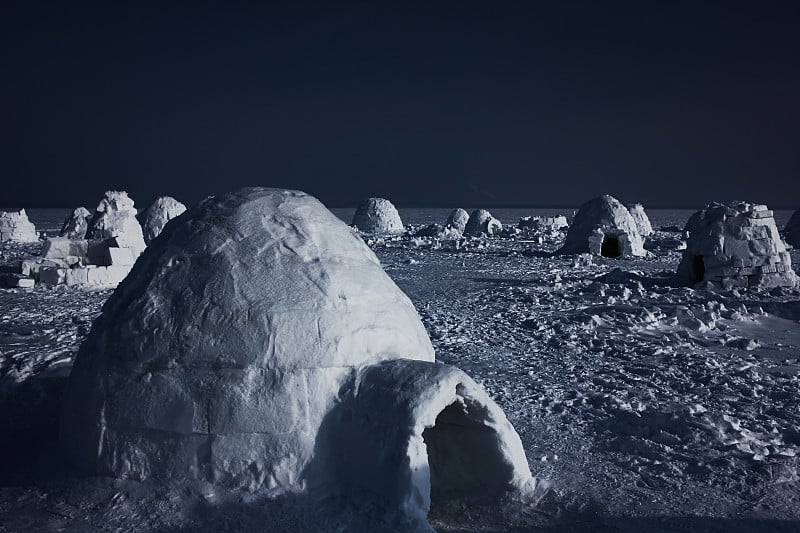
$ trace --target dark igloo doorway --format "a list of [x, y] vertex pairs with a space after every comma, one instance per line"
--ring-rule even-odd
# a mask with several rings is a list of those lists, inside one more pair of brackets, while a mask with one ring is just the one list
[[620, 249], [619, 240], [617, 236], [611, 235], [606, 234], [603, 239], [601, 246], [601, 255], [604, 257], [615, 258], [621, 256]]
[[481, 406], [457, 401], [447, 406], [436, 418], [434, 426], [426, 428], [422, 434], [427, 450], [430, 479], [430, 495], [432, 507], [449, 500], [465, 497], [492, 497], [507, 489], [514, 475], [513, 468], [503, 454], [501, 436], [493, 429], [484, 423], [488, 415]]
[[694, 255], [692, 258], [692, 262], [691, 283], [698, 283], [704, 279], [705, 274], [705, 270], [704, 259], [703, 255]]

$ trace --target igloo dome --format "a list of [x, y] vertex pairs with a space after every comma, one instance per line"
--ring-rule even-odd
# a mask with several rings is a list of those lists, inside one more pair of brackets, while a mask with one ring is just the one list
[[488, 210], [482, 209], [477, 209], [471, 213], [463, 231], [464, 235], [478, 236], [483, 235], [493, 235], [502, 231], [502, 223], [491, 214]]
[[382, 198], [367, 198], [358, 205], [351, 224], [364, 233], [379, 234], [398, 234], [403, 233], [404, 227], [398, 211], [390, 201]]
[[469, 213], [465, 209], [461, 208], [455, 208], [449, 215], [446, 222], [445, 226], [450, 228], [455, 229], [463, 233], [469, 219]]
[[796, 248], [800, 248], [800, 209], [797, 209], [790, 218], [784, 230], [786, 242]]
[[[297, 191], [251, 188], [205, 200], [165, 228], [146, 250], [106, 304], [76, 358], [65, 399], [61, 438], [66, 455], [84, 470], [126, 478], [199, 479], [234, 489], [272, 488], [354, 494], [375, 482], [393, 486], [398, 499], [377, 502], [410, 518], [424, 516], [430, 501], [429, 491], [454, 481], [446, 466], [441, 480], [416, 472], [421, 462], [427, 463], [424, 431], [440, 426], [445, 437], [472, 432], [438, 419], [452, 404], [457, 420], [471, 424], [479, 443], [489, 442], [490, 473], [474, 470], [481, 486], [511, 489], [531, 480], [519, 439], [499, 409], [466, 375], [454, 368], [434, 363], [432, 344], [411, 302], [383, 271], [376, 256], [355, 233], [314, 198]], [[330, 451], [347, 447], [356, 431], [362, 434], [363, 455], [352, 460], [383, 469], [363, 473], [357, 484], [343, 485], [342, 458]], [[446, 464], [447, 444], [433, 445], [431, 462]], [[353, 411], [370, 415], [352, 418]]]
[[155, 199], [144, 212], [138, 215], [142, 228], [145, 242], [148, 244], [159, 235], [168, 221], [178, 216], [186, 211], [186, 206], [174, 198], [167, 196], [163, 196]]
[[654, 232], [648, 216], [642, 204], [637, 203], [628, 205], [628, 209], [635, 223], [641, 237], [650, 237]]
[[36, 242], [39, 238], [34, 224], [29, 220], [25, 209], [21, 209], [18, 211], [0, 212], [0, 242], [14, 241], [19, 242]]
[[573, 254], [588, 253], [610, 257], [644, 256], [645, 252], [642, 239], [635, 221], [626, 207], [613, 197], [608, 194], [588, 201], [581, 206], [569, 228], [564, 244], [558, 253], [563, 254]]
[[743, 202], [735, 202], [727, 204], [713, 203], [692, 215], [687, 223], [685, 230], [689, 235], [677, 275], [679, 282], [690, 285], [703, 281], [708, 281], [731, 284], [737, 286], [763, 287], [790, 286], [796, 284], [797, 278], [791, 266], [791, 258], [779, 234], [771, 211], [765, 205], [756, 205]]

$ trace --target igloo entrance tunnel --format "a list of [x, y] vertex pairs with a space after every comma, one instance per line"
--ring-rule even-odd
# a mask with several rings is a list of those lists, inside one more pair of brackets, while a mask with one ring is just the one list
[[411, 302], [383, 271], [376, 256], [355, 233], [315, 199], [301, 192], [267, 189], [246, 189], [205, 200], [171, 225], [142, 254], [133, 269], [109, 299], [78, 354], [66, 393], [62, 422], [61, 445], [72, 462], [90, 472], [125, 478], [170, 480], [199, 479], [232, 489], [275, 489], [340, 495], [416, 520], [424, 519], [431, 501], [476, 492], [483, 494], [524, 487], [532, 480], [520, 440], [503, 413], [477, 384], [457, 368], [435, 363], [430, 341]]

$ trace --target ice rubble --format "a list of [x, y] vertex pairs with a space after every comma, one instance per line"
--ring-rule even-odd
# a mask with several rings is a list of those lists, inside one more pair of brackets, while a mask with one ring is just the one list
[[621, 257], [642, 256], [646, 254], [643, 245], [643, 240], [638, 230], [636, 222], [627, 208], [616, 199], [608, 194], [588, 201], [581, 206], [570, 227], [563, 246], [559, 251], [560, 254], [575, 254], [588, 253], [610, 257]]
[[398, 234], [403, 233], [404, 227], [398, 212], [394, 205], [388, 200], [381, 198], [368, 198], [359, 203], [351, 224], [364, 233], [379, 234]]
[[468, 212], [462, 208], [455, 208], [449, 215], [446, 222], [445, 226], [459, 231], [459, 232], [463, 233], [466, 227], [468, 221], [470, 217]]
[[713, 203], [692, 215], [684, 229], [689, 235], [686, 248], [677, 271], [678, 282], [692, 285], [702, 281], [719, 282], [730, 286], [757, 287], [765, 288], [796, 285], [797, 278], [791, 266], [791, 258], [779, 234], [771, 211], [766, 206], [739, 202], [725, 204]]
[[641, 204], [637, 203], [628, 205], [628, 210], [633, 218], [640, 235], [644, 238], [651, 236], [654, 232], [648, 216], [644, 208]]
[[171, 225], [148, 248], [105, 305], [76, 358], [64, 402], [61, 441], [68, 458], [89, 472], [126, 478], [199, 479], [232, 489], [314, 490], [316, 494], [342, 495], [423, 527], [432, 496], [447, 497], [459, 487], [484, 492], [524, 486], [532, 481], [519, 438], [501, 411], [475, 383], [454, 367], [436, 364], [430, 340], [411, 302], [383, 271], [376, 256], [355, 233], [309, 195], [295, 191], [253, 188], [207, 199]]
[[141, 226], [136, 218], [137, 212], [133, 201], [125, 191], [107, 191], [97, 207], [87, 229], [87, 239], [102, 239], [115, 238], [120, 248], [130, 248], [138, 255], [146, 247]]
[[139, 220], [143, 229], [144, 241], [148, 244], [159, 235], [168, 221], [178, 216], [186, 211], [186, 206], [174, 198], [169, 196], [162, 196], [155, 199], [144, 212], [138, 215]]
[[491, 235], [498, 233], [502, 230], [502, 223], [491, 214], [488, 210], [482, 209], [476, 209], [470, 216], [465, 226], [463, 233], [470, 236]]
[[14, 241], [15, 242], [34, 242], [38, 241], [38, 236], [34, 224], [28, 219], [27, 214], [24, 209], [18, 211], [0, 212], [0, 242]]
[[81, 206], [74, 209], [65, 220], [59, 233], [59, 237], [63, 237], [71, 239], [85, 239], [88, 228], [88, 225], [92, 215], [86, 208]]
[[784, 232], [786, 242], [796, 248], [800, 248], [800, 209], [799, 209], [793, 213], [793, 214], [785, 227]]

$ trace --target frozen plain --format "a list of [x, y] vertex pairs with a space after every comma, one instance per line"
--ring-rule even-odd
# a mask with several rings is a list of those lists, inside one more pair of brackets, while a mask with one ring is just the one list
[[[681, 256], [673, 247], [679, 232], [659, 229], [682, 227], [691, 211], [648, 211], [656, 233], [649, 246], [652, 257], [629, 260], [550, 255], [564, 237], [535, 242], [523, 236], [476, 239], [458, 248], [422, 238], [401, 237], [371, 241], [387, 272], [414, 302], [434, 343], [437, 360], [459, 366], [485, 387], [521, 435], [533, 474], [543, 481], [539, 502], [509, 501], [500, 506], [473, 505], [432, 510], [430, 521], [440, 531], [574, 530], [599, 531], [790, 531], [800, 530], [798, 459], [800, 432], [798, 361], [800, 357], [800, 292], [784, 289], [760, 292], [679, 288], [668, 284]], [[129, 482], [76, 480], [67, 476], [54, 452], [59, 394], [75, 351], [110, 292], [36, 289], [29, 291], [0, 291], [0, 380], [2, 467], [0, 474], [0, 531], [109, 531], [129, 529], [133, 523], [139, 531], [284, 530], [288, 527], [336, 529], [337, 523], [295, 501], [230, 501], [220, 494], [195, 495], [170, 493], [166, 488]], [[442, 223], [450, 210], [400, 210], [406, 224]], [[521, 215], [561, 213], [566, 210], [492, 210], [504, 224], [514, 224]], [[40, 230], [58, 227], [65, 213], [28, 212]], [[8, 245], [2, 250], [4, 265], [36, 250], [36, 245]], [[778, 211], [775, 218], [782, 229], [790, 213]], [[353, 210], [333, 210], [347, 222]]]

